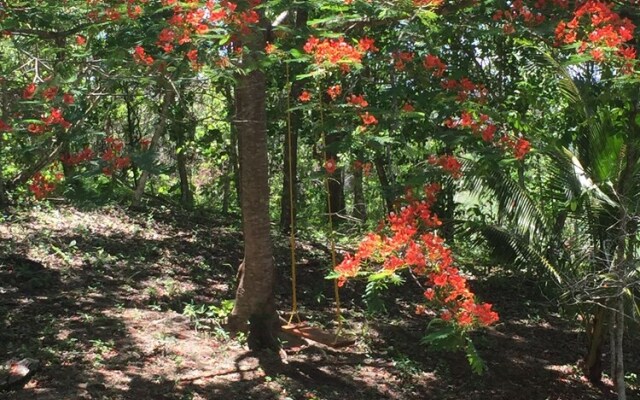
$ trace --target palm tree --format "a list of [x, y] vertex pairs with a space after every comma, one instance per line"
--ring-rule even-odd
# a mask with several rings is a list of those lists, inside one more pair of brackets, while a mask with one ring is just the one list
[[581, 74], [579, 68], [560, 65], [548, 52], [541, 52], [543, 64], [556, 74], [558, 87], [566, 105], [566, 118], [576, 129], [540, 143], [538, 153], [543, 192], [537, 198], [530, 193], [518, 178], [506, 172], [491, 169], [481, 160], [467, 165], [467, 188], [478, 193], [491, 192], [496, 200], [499, 214], [505, 217], [494, 223], [477, 223], [468, 225], [497, 247], [506, 244], [516, 263], [540, 267], [534, 271], [539, 277], [546, 274], [558, 283], [564, 292], [563, 298], [577, 306], [584, 317], [587, 340], [587, 354], [584, 361], [584, 373], [593, 382], [600, 382], [603, 370], [602, 349], [608, 332], [611, 341], [612, 373], [620, 399], [625, 398], [623, 355], [622, 346], [625, 320], [631, 307], [638, 310], [633, 291], [640, 288], [638, 277], [640, 270], [634, 261], [637, 255], [636, 239], [639, 206], [640, 180], [640, 116], [638, 91], [624, 79], [602, 79], [608, 72], [603, 67], [598, 76]]

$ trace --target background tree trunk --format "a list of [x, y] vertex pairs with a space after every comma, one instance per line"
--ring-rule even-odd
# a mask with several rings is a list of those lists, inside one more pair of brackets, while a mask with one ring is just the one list
[[[126, 135], [131, 149], [136, 148], [139, 144], [139, 138], [136, 134], [136, 120], [135, 113], [134, 98], [130, 91], [128, 86], [123, 86], [124, 98], [126, 107], [127, 115], [127, 125]], [[137, 186], [138, 178], [138, 169], [133, 161], [130, 167], [132, 171], [133, 177], [133, 182], [134, 186]]]
[[376, 154], [374, 161], [378, 178], [381, 185], [383, 198], [384, 198], [386, 207], [388, 212], [394, 211], [394, 203], [395, 199], [394, 196], [393, 189], [386, 170], [385, 161], [382, 155]]
[[[236, 192], [236, 198], [237, 204], [241, 209], [241, 192], [242, 190], [240, 182], [240, 167], [238, 158], [239, 148], [239, 144], [237, 128], [235, 121], [231, 121], [230, 128], [230, 143], [228, 148], [229, 162], [230, 167], [227, 171], [232, 174], [232, 177]], [[227, 113], [229, 117], [234, 116], [236, 112], [236, 102], [234, 90], [232, 86], [226, 86], [224, 92], [227, 102]]]
[[181, 196], [180, 201], [183, 207], [187, 209], [192, 209], [194, 200], [190, 184], [187, 162], [185, 143], [185, 133], [182, 127], [176, 127], [176, 152], [177, 168], [180, 180], [180, 184]]
[[[298, 111], [291, 111], [290, 118], [290, 126], [287, 128], [291, 130], [290, 136], [288, 130], [285, 134], [283, 153], [283, 181], [280, 212], [280, 221], [279, 223], [281, 232], [288, 234], [295, 224], [295, 218], [297, 209], [296, 204], [296, 200], [298, 196], [297, 173], [298, 149], [298, 131], [301, 119]], [[295, 84], [290, 97], [295, 98], [299, 95], [299, 85]], [[291, 220], [292, 210], [293, 210], [294, 221]]]
[[[330, 202], [327, 212], [333, 216], [334, 223], [340, 223], [343, 219], [339, 218], [339, 214], [343, 214], [345, 210], [344, 181], [342, 172], [342, 168], [337, 168], [334, 173], [328, 176], [328, 186]], [[339, 155], [335, 148], [335, 146], [340, 140], [335, 133], [326, 133], [326, 142], [325, 161], [333, 158], [337, 164], [339, 162]]]
[[[287, 122], [289, 128], [285, 134], [283, 153], [283, 181], [280, 212], [280, 219], [279, 224], [281, 232], [288, 234], [295, 225], [295, 221], [297, 213], [296, 200], [298, 196], [297, 171], [298, 159], [298, 132], [301, 126], [302, 118], [302, 110], [287, 110], [290, 117]], [[289, 106], [294, 103], [303, 90], [305, 84], [305, 80], [296, 80], [292, 85], [289, 95]], [[308, 14], [306, 10], [298, 9], [295, 14], [295, 25], [297, 32], [306, 28], [308, 18]], [[303, 71], [295, 62], [287, 66], [290, 70], [289, 74], [290, 80]], [[299, 40], [299, 47], [304, 44]], [[291, 137], [289, 137], [289, 129], [291, 133]], [[292, 189], [292, 196], [289, 189]], [[290, 219], [293, 214], [293, 221]]]
[[[159, 119], [154, 131], [148, 151], [155, 151], [162, 136], [165, 134], [170, 106], [173, 104], [175, 96], [175, 91], [163, 82], [160, 86], [163, 91], [163, 102], [161, 110], [160, 109]], [[136, 186], [133, 197], [132, 206], [136, 207], [139, 206], [148, 180], [150, 175], [149, 171], [142, 171]]]
[[363, 172], [361, 168], [354, 171], [353, 181], [354, 199], [353, 213], [353, 217], [365, 222], [367, 217], [366, 204], [366, 200], [364, 195], [363, 180]]

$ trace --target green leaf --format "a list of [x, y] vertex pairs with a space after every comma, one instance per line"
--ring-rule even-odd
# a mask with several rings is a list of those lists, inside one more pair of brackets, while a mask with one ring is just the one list
[[[447, 341], [451, 340], [451, 338], [457, 335], [457, 331], [453, 325], [444, 325], [444, 326], [433, 332], [424, 336], [421, 340], [421, 343], [425, 344], [436, 345], [441, 344]], [[436, 319], [431, 322], [438, 321], [444, 321]]]
[[383, 270], [383, 271], [372, 274], [368, 277], [369, 282], [379, 281], [389, 277], [391, 274], [391, 272], [387, 270]]
[[467, 341], [465, 346], [465, 350], [468, 362], [472, 370], [475, 374], [480, 375], [484, 373], [486, 369], [486, 365], [478, 353], [471, 339], [467, 337]]
[[300, 58], [305, 57], [305, 54], [298, 49], [294, 48], [289, 51], [292, 57], [296, 58]]
[[333, 270], [332, 269], [325, 277], [325, 279], [330, 280], [336, 279], [340, 277], [341, 276], [337, 271]]

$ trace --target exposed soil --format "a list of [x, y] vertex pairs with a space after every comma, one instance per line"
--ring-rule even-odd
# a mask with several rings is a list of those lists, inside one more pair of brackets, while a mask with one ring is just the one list
[[[482, 376], [473, 375], [463, 354], [437, 353], [420, 344], [426, 321], [414, 315], [406, 298], [388, 302], [389, 315], [367, 318], [361, 307], [359, 285], [342, 290], [346, 330], [357, 337], [356, 345], [338, 350], [284, 336], [287, 358], [283, 364], [277, 354], [248, 352], [242, 337], [231, 339], [219, 326], [223, 300], [233, 298], [236, 270], [242, 255], [242, 235], [225, 221], [163, 209], [136, 213], [115, 207], [84, 211], [66, 205], [5, 215], [0, 230], [0, 361], [30, 357], [40, 360], [43, 367], [22, 390], [0, 393], [2, 399], [138, 399], [435, 399], [544, 399], [561, 400], [615, 398], [605, 386], [599, 389], [582, 380], [577, 366], [583, 351], [580, 328], [559, 317], [539, 295], [535, 287], [501, 275], [474, 284], [474, 289], [501, 313], [501, 323], [476, 335], [477, 347], [489, 370]], [[298, 293], [306, 320], [332, 329], [332, 284], [323, 279], [330, 259], [322, 245], [301, 242], [298, 251], [300, 283]], [[283, 312], [291, 307], [287, 239], [276, 237], [276, 263], [282, 276], [277, 292]], [[640, 375], [640, 350], [637, 333], [629, 339], [626, 371]], [[638, 398], [640, 391], [631, 379], [629, 399]], [[400, 295], [409, 291], [409, 286], [394, 290]]]

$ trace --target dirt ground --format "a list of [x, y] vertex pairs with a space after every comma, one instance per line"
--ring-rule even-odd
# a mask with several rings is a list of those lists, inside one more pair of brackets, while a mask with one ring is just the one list
[[[463, 354], [434, 352], [419, 343], [427, 322], [414, 314], [406, 298], [388, 301], [389, 315], [367, 317], [360, 300], [361, 294], [350, 285], [342, 291], [346, 331], [356, 336], [355, 345], [339, 350], [285, 336], [286, 364], [276, 354], [248, 352], [243, 337], [231, 338], [219, 327], [228, 299], [233, 299], [236, 269], [242, 255], [241, 234], [224, 221], [162, 209], [133, 213], [117, 207], [85, 210], [60, 205], [3, 215], [0, 224], [0, 363], [13, 358], [34, 357], [42, 362], [42, 368], [22, 390], [0, 393], [0, 399], [32, 400], [89, 399], [327, 399], [331, 400], [386, 399], [517, 399], [562, 400], [615, 398], [607, 385], [597, 389], [581, 378], [578, 363], [583, 353], [583, 340], [578, 326], [566, 323], [532, 285], [502, 275], [473, 283], [474, 289], [500, 313], [501, 323], [476, 335], [476, 345], [488, 368], [484, 376], [473, 375]], [[332, 284], [323, 279], [330, 258], [320, 245], [302, 242], [298, 250], [300, 284], [298, 292], [306, 321], [332, 329]], [[281, 276], [277, 291], [282, 311], [288, 310], [290, 299], [287, 239], [275, 237], [276, 263]], [[637, 334], [629, 342], [626, 365], [630, 378], [629, 399], [640, 398], [637, 376], [640, 372], [640, 348]], [[397, 291], [408, 292], [410, 285]]]

